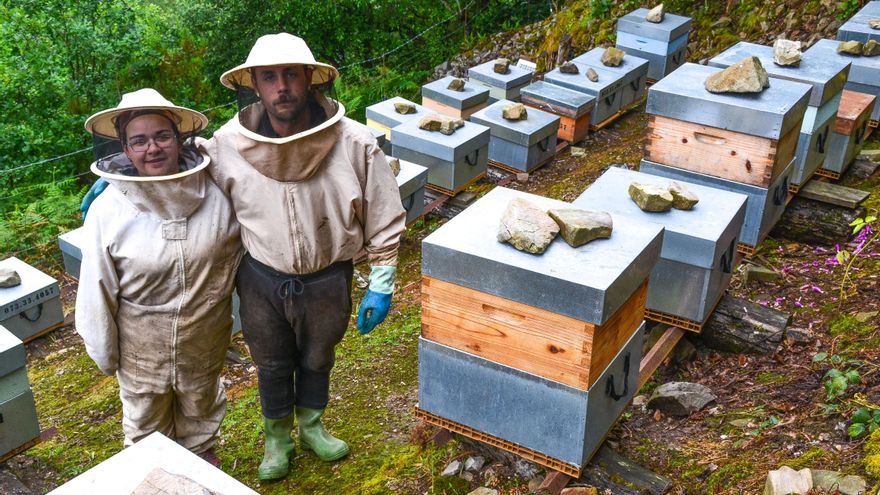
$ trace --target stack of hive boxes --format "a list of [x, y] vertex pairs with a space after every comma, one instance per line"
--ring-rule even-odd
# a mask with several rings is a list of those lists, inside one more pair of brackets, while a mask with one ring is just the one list
[[406, 211], [406, 224], [410, 225], [422, 216], [425, 203], [425, 187], [427, 183], [428, 172], [428, 168], [403, 160], [399, 160], [400, 170], [396, 177], [403, 206]]
[[506, 73], [501, 73], [494, 71], [499, 60], [494, 60], [473, 67], [468, 70], [469, 83], [478, 87], [482, 87], [489, 90], [488, 104], [502, 99], [516, 101], [520, 101], [520, 90], [531, 82], [533, 72], [515, 65], [509, 65]]
[[544, 164], [555, 156], [560, 117], [537, 109], [527, 109], [525, 119], [511, 120], [503, 117], [504, 109], [514, 103], [508, 100], [499, 100], [489, 106], [471, 115], [472, 122], [486, 126], [490, 129], [490, 139], [488, 151], [488, 158], [492, 165], [514, 173], [521, 172], [529, 172]]
[[571, 204], [577, 208], [604, 211], [618, 214], [629, 222], [643, 222], [660, 225], [665, 228], [660, 259], [651, 272], [647, 293], [646, 312], [647, 318], [694, 331], [700, 331], [728, 286], [738, 254], [736, 248], [745, 215], [747, 196], [740, 194], [685, 182], [678, 182], [700, 199], [691, 210], [672, 209], [664, 212], [645, 212], [630, 197], [628, 191], [630, 184], [637, 183], [666, 188], [671, 184], [669, 179], [616, 167], [611, 167]]
[[[418, 122], [421, 118], [434, 113], [424, 107], [399, 96], [395, 96], [387, 100], [368, 106], [365, 110], [367, 126], [384, 132], [387, 141], [392, 143], [392, 138], [391, 129], [404, 123], [414, 121]], [[395, 104], [410, 105], [415, 108], [415, 112], [409, 113], [401, 113], [396, 110]]]
[[642, 160], [640, 170], [651, 174], [747, 195], [746, 211], [738, 248], [749, 256], [781, 216], [787, 203], [788, 187], [794, 168], [795, 148], [811, 90], [809, 85], [775, 78], [761, 93], [711, 93], [704, 88], [704, 79], [722, 69], [687, 63], [649, 89], [646, 112], [651, 114], [646, 158]]
[[57, 280], [13, 256], [0, 262], [0, 268], [16, 271], [22, 281], [19, 285], [0, 289], [0, 324], [18, 338], [25, 342], [32, 340], [60, 326], [64, 319], [60, 296], [60, 290]]
[[[578, 69], [578, 73], [566, 73], [557, 68], [544, 74], [544, 81], [559, 86], [595, 97], [594, 105], [590, 113], [590, 123], [592, 128], [600, 128], [615, 118], [621, 110], [623, 87], [625, 78], [622, 74], [610, 71], [603, 65], [591, 66], [582, 63], [572, 62]], [[592, 68], [598, 76], [596, 81], [590, 80], [587, 76], [587, 71]]]
[[419, 416], [449, 429], [512, 451], [553, 469], [577, 476], [637, 389], [639, 365], [643, 340], [643, 318], [648, 276], [658, 259], [663, 233], [662, 226], [634, 222], [613, 212], [614, 231], [611, 236], [574, 249], [558, 238], [540, 255], [528, 254], [496, 241], [498, 226], [506, 206], [515, 198], [524, 199], [543, 209], [570, 208], [570, 204], [500, 187], [495, 188], [424, 240], [422, 246], [422, 335], [419, 342]]
[[0, 324], [0, 462], [37, 442], [40, 434], [33, 393], [30, 389], [26, 366], [26, 355], [22, 341]]
[[823, 57], [852, 63], [842, 96], [825, 161], [817, 174], [837, 179], [843, 173], [863, 146], [865, 140], [870, 134], [871, 119], [876, 121], [880, 115], [880, 56], [868, 57], [852, 55], [837, 51], [840, 41], [822, 39], [806, 51], [810, 57]]
[[849, 72], [850, 64], [837, 58], [828, 58], [819, 53], [803, 53], [799, 64], [791, 66], [780, 66], [774, 62], [773, 47], [745, 42], [740, 42], [709, 60], [709, 66], [726, 68], [750, 56], [756, 56], [771, 78], [771, 87], [779, 80], [793, 81], [808, 84], [812, 87], [808, 106], [803, 119], [795, 155], [795, 168], [789, 185], [791, 192], [797, 192], [800, 187], [804, 186], [824, 161], [840, 102], [841, 94]]
[[[871, 116], [871, 126], [876, 128], [880, 119], [880, 58], [875, 57], [852, 57], [852, 68], [845, 87], [850, 90], [877, 96]], [[880, 19], [880, 0], [875, 0], [868, 3], [855, 15], [838, 29], [837, 39], [841, 41], [858, 41], [866, 44], [870, 39], [880, 43], [880, 30], [871, 28], [869, 24], [870, 20]]]
[[673, 71], [685, 62], [688, 37], [691, 25], [691, 18], [667, 13], [659, 23], [650, 22], [645, 19], [650, 9], [640, 8], [618, 19], [616, 46], [630, 55], [650, 61], [647, 78], [652, 81], [658, 81]]
[[447, 76], [438, 80], [423, 85], [421, 90], [422, 98], [422, 106], [433, 111], [456, 118], [469, 119], [473, 113], [486, 107], [489, 99], [490, 90], [483, 86], [469, 82], [464, 82], [460, 90], [450, 89], [450, 84], [458, 78]]
[[595, 105], [596, 100], [594, 96], [543, 81], [537, 81], [521, 89], [521, 101], [527, 106], [547, 112], [559, 117], [560, 121], [557, 135], [557, 139], [573, 143], [581, 141], [588, 133], [590, 129], [592, 109]]

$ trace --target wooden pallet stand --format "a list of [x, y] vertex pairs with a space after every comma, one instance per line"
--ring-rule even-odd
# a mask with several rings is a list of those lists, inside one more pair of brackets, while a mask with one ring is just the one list
[[426, 188], [450, 197], [453, 197], [486, 176], [485, 171], [483, 173], [475, 177], [459, 188], [454, 191], [440, 187], [430, 183], [426, 183]]

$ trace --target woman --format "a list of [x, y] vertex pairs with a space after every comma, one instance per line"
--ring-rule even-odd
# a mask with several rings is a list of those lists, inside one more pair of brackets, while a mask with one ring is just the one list
[[93, 162], [92, 171], [111, 185], [91, 203], [85, 225], [88, 241], [83, 248], [83, 259], [76, 304], [76, 326], [90, 356], [105, 374], [116, 374], [120, 386], [126, 447], [157, 430], [216, 465], [220, 465], [213, 450], [226, 407], [220, 373], [230, 337], [234, 275], [241, 255], [239, 228], [228, 200], [204, 171], [209, 161], [186, 142], [208, 124], [204, 114], [174, 105], [151, 88], [125, 94], [117, 107], [92, 115], [85, 123], [86, 129], [100, 137], [118, 139], [124, 151]]

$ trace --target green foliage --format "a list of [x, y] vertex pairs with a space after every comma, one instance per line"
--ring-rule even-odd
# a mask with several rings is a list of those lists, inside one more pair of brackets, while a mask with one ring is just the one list
[[837, 15], [837, 19], [841, 21], [847, 20], [855, 14], [860, 8], [862, 2], [859, 0], [843, 0], [838, 4], [839, 11]]
[[[838, 400], [846, 393], [850, 386], [861, 383], [861, 376], [858, 370], [863, 364], [861, 361], [853, 359], [846, 359], [839, 355], [835, 354], [830, 355], [826, 352], [819, 352], [812, 359], [812, 363], [820, 363], [829, 364], [832, 366], [823, 376], [824, 380], [823, 384], [826, 394], [826, 399], [828, 403]], [[829, 409], [829, 411], [836, 411], [836, 409]]]
[[859, 406], [853, 413], [851, 417], [851, 423], [847, 430], [850, 437], [856, 438], [866, 433], [871, 433], [880, 428], [880, 409], [873, 409], [863, 406]]
[[846, 249], [838, 249], [836, 256], [836, 261], [844, 267], [839, 290], [840, 294], [839, 299], [841, 303], [853, 292], [853, 288], [848, 287], [856, 285], [851, 276], [854, 264], [868, 247], [875, 243], [880, 235], [880, 230], [876, 229], [877, 217], [873, 215], [867, 215], [863, 218], [857, 218], [849, 224], [853, 229], [852, 234], [857, 235], [856, 239], [857, 243], [851, 252]]

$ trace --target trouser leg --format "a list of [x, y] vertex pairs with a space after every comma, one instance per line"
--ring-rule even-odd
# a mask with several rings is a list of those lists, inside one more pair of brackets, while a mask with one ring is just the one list
[[136, 393], [126, 389], [120, 384], [120, 397], [122, 404], [123, 415], [122, 424], [125, 437], [124, 445], [128, 447], [150, 434], [157, 431], [172, 439], [176, 438], [173, 419], [173, 396], [171, 391], [159, 394], [151, 393]]
[[185, 392], [175, 391], [174, 398], [173, 417], [177, 443], [195, 453], [201, 453], [213, 447], [219, 437], [219, 432], [222, 421], [226, 413], [226, 405], [225, 390], [218, 374], [213, 385], [197, 392]]
[[295, 368], [296, 340], [292, 324], [285, 312], [284, 300], [277, 294], [282, 281], [262, 271], [249, 255], [245, 255], [239, 267], [236, 283], [241, 303], [240, 310], [244, 337], [258, 371], [258, 384], [263, 415], [271, 419], [280, 419], [293, 413], [295, 405], [294, 374]]

